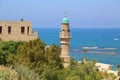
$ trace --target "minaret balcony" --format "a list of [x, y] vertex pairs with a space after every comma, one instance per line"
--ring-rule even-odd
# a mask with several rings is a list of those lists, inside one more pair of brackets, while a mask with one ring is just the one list
[[59, 43], [65, 44], [69, 44], [71, 42], [62, 41]]

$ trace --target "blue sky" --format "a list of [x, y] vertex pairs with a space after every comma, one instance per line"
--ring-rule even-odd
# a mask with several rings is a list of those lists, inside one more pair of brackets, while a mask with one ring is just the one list
[[120, 28], [120, 0], [0, 0], [0, 20], [20, 20], [21, 18], [25, 19], [23, 20], [32, 21], [33, 25], [33, 27], [46, 28], [59, 28], [61, 25], [62, 19], [64, 16], [64, 11], [67, 11], [67, 17], [68, 17], [70, 22], [71, 28], [108, 28]]

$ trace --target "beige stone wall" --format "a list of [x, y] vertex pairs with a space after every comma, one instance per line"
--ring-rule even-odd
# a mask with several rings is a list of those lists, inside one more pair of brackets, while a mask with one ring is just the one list
[[66, 53], [64, 54], [69, 54], [70, 51], [69, 44], [61, 44], [61, 52]]
[[[13, 40], [14, 41], [27, 41], [32, 40], [38, 38], [38, 33], [36, 32], [32, 33], [32, 23], [31, 22], [23, 21], [0, 21], [0, 26], [2, 26], [2, 33], [0, 34], [0, 38], [5, 41]], [[21, 27], [24, 26], [25, 28], [25, 29], [24, 33], [21, 33]], [[11, 32], [9, 35], [8, 30], [8, 26], [11, 26]], [[29, 32], [28, 32], [27, 28], [28, 29], [29, 26]]]

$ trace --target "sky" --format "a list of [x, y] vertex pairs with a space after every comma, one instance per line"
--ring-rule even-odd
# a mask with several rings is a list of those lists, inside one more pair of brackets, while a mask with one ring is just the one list
[[22, 18], [27, 21], [31, 21], [33, 25], [33, 27], [42, 28], [59, 28], [61, 25], [62, 20], [64, 16], [64, 12], [66, 11], [67, 12], [66, 14], [69, 20], [71, 28], [120, 28], [120, 0], [0, 0], [0, 20], [19, 20]]

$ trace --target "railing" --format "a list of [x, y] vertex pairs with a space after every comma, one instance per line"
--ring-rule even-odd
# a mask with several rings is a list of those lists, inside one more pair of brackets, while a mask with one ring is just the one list
[[69, 42], [62, 41], [59, 43], [67, 44], [71, 43]]
[[38, 31], [32, 31], [32, 32], [28, 34], [31, 36], [37, 36], [38, 35]]

